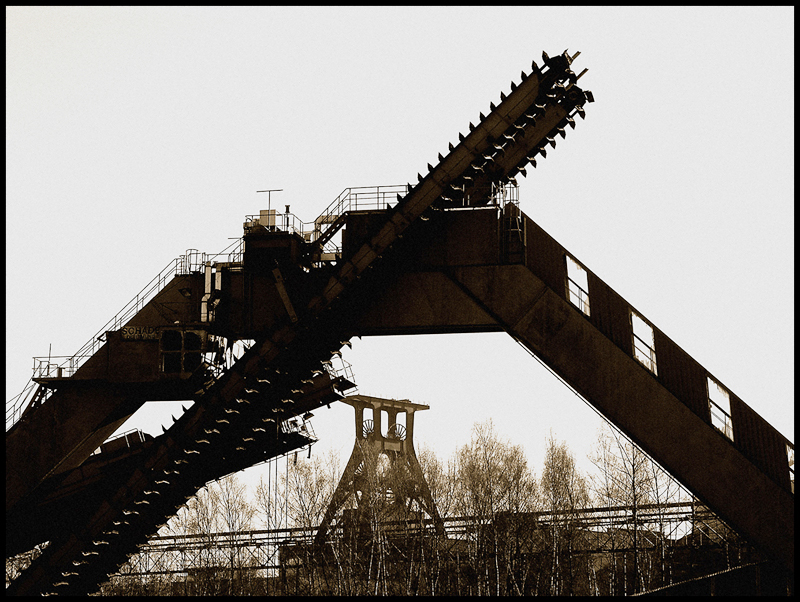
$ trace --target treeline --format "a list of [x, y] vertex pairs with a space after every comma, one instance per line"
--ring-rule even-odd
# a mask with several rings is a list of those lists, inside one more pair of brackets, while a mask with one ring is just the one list
[[[612, 429], [601, 430], [590, 458], [596, 470], [582, 475], [566, 443], [549, 435], [541, 475], [537, 476], [529, 465], [522, 447], [500, 437], [490, 421], [474, 425], [471, 440], [444, 461], [424, 446], [417, 455], [440, 516], [447, 527], [447, 537], [436, 536], [435, 526], [413, 501], [413, 483], [383, 455], [365, 458], [361, 476], [374, 480], [359, 504], [354, 501], [339, 514], [323, 545], [313, 545], [314, 528], [320, 524], [341, 476], [340, 459], [331, 454], [309, 459], [296, 455], [280, 463], [271, 463], [254, 492], [248, 492], [236, 474], [211, 484], [188, 502], [161, 533], [193, 535], [191, 547], [145, 552], [131, 559], [123, 571], [137, 575], [114, 578], [104, 586], [104, 593], [227, 595], [278, 594], [629, 595], [740, 564], [752, 552], [723, 524], [694, 504], [691, 515], [675, 515], [679, 502], [689, 502], [685, 491], [631, 442]], [[295, 532], [274, 531], [274, 539], [248, 540], [235, 535], [255, 529], [289, 529]]]

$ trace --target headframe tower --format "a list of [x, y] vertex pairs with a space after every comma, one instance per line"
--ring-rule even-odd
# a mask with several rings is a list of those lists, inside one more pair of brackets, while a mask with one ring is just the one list
[[[321, 545], [336, 516], [346, 503], [354, 501], [356, 518], [363, 522], [371, 511], [373, 518], [378, 518], [376, 511], [380, 510], [380, 521], [421, 520], [423, 512], [432, 519], [437, 533], [444, 537], [444, 528], [413, 447], [414, 417], [415, 411], [428, 410], [429, 406], [405, 400], [384, 399], [362, 395], [353, 395], [340, 400], [355, 408], [355, 442], [352, 453], [314, 540]], [[405, 416], [405, 426], [397, 421], [399, 416]], [[365, 418], [365, 410], [371, 414], [372, 418]], [[415, 501], [420, 510], [414, 510]]]

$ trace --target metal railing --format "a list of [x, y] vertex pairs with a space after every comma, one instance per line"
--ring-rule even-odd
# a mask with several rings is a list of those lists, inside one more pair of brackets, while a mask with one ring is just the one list
[[271, 232], [284, 232], [296, 234], [304, 238], [313, 230], [309, 227], [314, 224], [303, 222], [300, 218], [291, 212], [285, 213], [279, 213], [275, 212], [265, 216], [252, 214], [245, 215], [245, 231], [257, 226], [262, 226]]
[[367, 187], [352, 187], [344, 189], [313, 222], [314, 230], [312, 241], [321, 237], [328, 229], [332, 227], [338, 217], [349, 211], [368, 210], [379, 210], [391, 208], [397, 203], [397, 195], [404, 196], [408, 191], [408, 184], [400, 185], [375, 186]]
[[323, 239], [320, 251], [325, 254], [335, 255], [341, 252], [340, 247], [329, 240], [332, 234], [339, 230], [342, 224], [341, 216], [350, 211], [367, 210], [383, 210], [393, 207], [397, 202], [397, 194], [404, 196], [408, 191], [408, 184], [383, 186], [353, 187], [344, 189], [313, 222], [304, 222], [292, 212], [280, 213], [276, 210], [268, 210], [257, 215], [253, 214], [246, 215], [244, 226], [246, 232], [253, 228], [260, 226], [271, 232], [286, 232], [296, 234], [309, 243]]
[[634, 333], [633, 336], [633, 354], [636, 359], [655, 375], [657, 375], [657, 367], [655, 350], [646, 342]]
[[568, 283], [567, 287], [569, 295], [569, 300], [586, 315], [589, 316], [590, 314], [589, 298], [588, 293], [579, 285], [575, 281], [568, 277], [567, 279]]
[[[228, 262], [237, 263], [242, 262], [243, 252], [243, 239], [239, 238], [219, 253], [211, 255], [190, 249], [184, 254], [174, 259], [151, 280], [146, 286], [72, 356], [61, 356], [34, 357], [33, 375], [21, 393], [9, 401], [6, 406], [6, 432], [17, 422], [28, 405], [35, 397], [38, 386], [33, 378], [68, 378], [73, 376], [84, 362], [96, 352], [105, 341], [105, 333], [119, 329], [141, 310], [154, 296], [160, 292], [173, 277], [203, 271], [207, 262], [221, 262], [223, 258]], [[39, 403], [43, 402], [50, 396], [50, 389], [42, 392]]]
[[[492, 526], [515, 523], [528, 526], [528, 533], [549, 529], [568, 520], [573, 528], [596, 534], [594, 538], [584, 537], [577, 552], [601, 553], [631, 548], [631, 531], [636, 530], [641, 538], [638, 545], [646, 549], [662, 545], [677, 547], [689, 545], [688, 533], [703, 534], [707, 543], [735, 544], [736, 535], [709, 510], [690, 501], [643, 505], [577, 509], [573, 511], [542, 511], [523, 513], [502, 512], [492, 516], [455, 516], [442, 518], [447, 538], [444, 542], [473, 539]], [[312, 545], [319, 526], [270, 529], [261, 529], [195, 534], [174, 534], [153, 536], [113, 575], [120, 577], [188, 573], [207, 563], [213, 552], [236, 549], [249, 551], [246, 557], [256, 561], [240, 570], [264, 570], [296, 567], [300, 557], [292, 554], [292, 547]], [[395, 530], [406, 536], [432, 531], [434, 524], [432, 519], [426, 518], [418, 521], [383, 521], [380, 526], [387, 531]], [[231, 555], [220, 555], [216, 560], [224, 562]], [[199, 553], [207, 554], [201, 560]]]

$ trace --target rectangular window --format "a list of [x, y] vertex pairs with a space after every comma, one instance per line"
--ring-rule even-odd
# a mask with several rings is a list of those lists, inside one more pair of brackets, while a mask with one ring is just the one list
[[203, 338], [204, 333], [196, 331], [167, 330], [162, 330], [160, 342], [162, 361], [162, 369], [165, 374], [193, 373], [202, 364], [203, 360], [204, 343]]
[[733, 441], [733, 432], [730, 408], [730, 399], [728, 391], [721, 385], [711, 378], [707, 377], [708, 394], [712, 425]]
[[641, 318], [638, 314], [631, 310], [631, 323], [633, 335], [633, 353], [635, 358], [646, 367], [655, 375], [657, 375], [656, 356], [655, 354], [653, 330], [652, 326]]
[[586, 270], [571, 257], [565, 254], [567, 269], [567, 296], [568, 300], [581, 310], [585, 315], [589, 316], [590, 312], [588, 290], [588, 280]]

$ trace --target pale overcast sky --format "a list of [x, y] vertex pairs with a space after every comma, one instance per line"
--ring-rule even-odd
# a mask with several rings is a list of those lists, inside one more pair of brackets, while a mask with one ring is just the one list
[[[585, 117], [520, 184], [521, 209], [790, 440], [794, 438], [794, 9], [789, 7], [591, 8], [463, 7], [359, 8], [75, 8], [7, 7], [6, 399], [20, 392], [30, 377], [33, 356], [72, 355], [170, 261], [190, 248], [216, 254], [242, 233], [243, 217], [266, 207], [262, 189], [283, 189], [272, 202], [311, 222], [345, 187], [410, 183], [495, 102], [542, 53], [580, 52], [573, 69], [590, 69], [579, 83], [595, 95]], [[492, 417], [501, 436], [525, 445], [531, 466], [540, 474], [548, 432], [567, 442], [583, 467], [600, 422], [594, 413], [504, 334], [356, 339], [344, 356], [352, 363], [361, 393], [430, 404], [416, 419], [416, 446], [429, 445], [444, 459], [469, 440], [472, 423]], [[315, 412], [316, 453], [339, 449], [344, 466], [353, 444], [352, 407], [341, 405]], [[124, 426], [160, 434], [160, 419], [150, 412]]]

